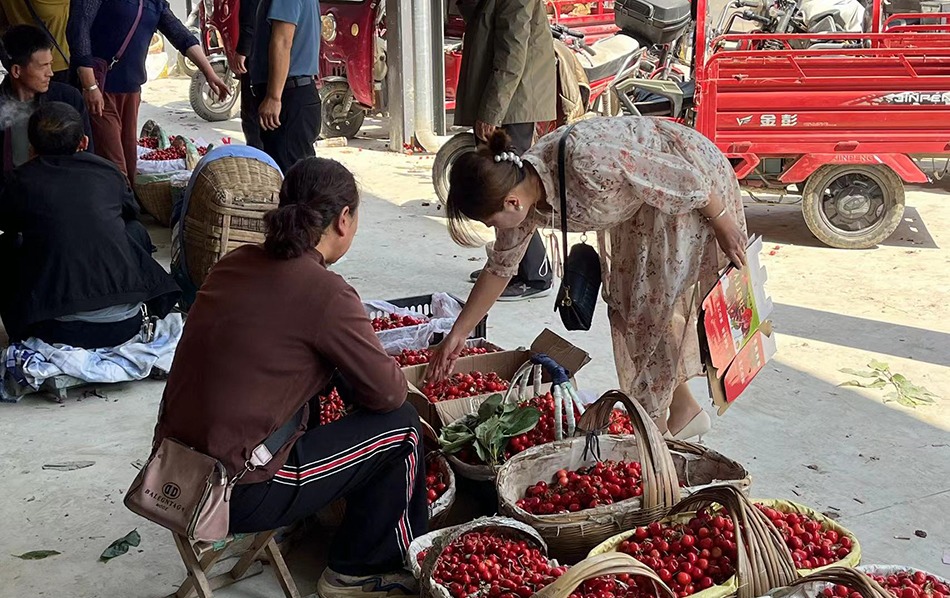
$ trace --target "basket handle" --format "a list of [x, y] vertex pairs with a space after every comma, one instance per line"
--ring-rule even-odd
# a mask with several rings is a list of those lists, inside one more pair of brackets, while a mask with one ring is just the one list
[[642, 406], [619, 390], [613, 390], [606, 393], [589, 407], [580, 418], [578, 430], [587, 434], [589, 444], [596, 445], [597, 437], [608, 425], [615, 405], [619, 403], [624, 406], [631, 420], [641, 465], [643, 492], [641, 499], [642, 508], [646, 510], [658, 507], [671, 507], [681, 500], [681, 496], [678, 479], [672, 456], [662, 435]]
[[432, 578], [443, 550], [468, 532], [492, 528], [503, 529], [507, 535], [523, 539], [534, 544], [546, 553], [548, 548], [540, 535], [532, 528], [515, 520], [503, 517], [483, 517], [462, 525], [457, 526], [440, 538], [434, 539], [421, 566], [420, 584], [423, 596], [435, 596], [432, 587], [436, 583]]
[[586, 559], [571, 567], [554, 582], [534, 594], [532, 598], [568, 598], [584, 581], [603, 576], [625, 574], [646, 577], [652, 580], [657, 598], [663, 596], [667, 598], [675, 598], [675, 593], [661, 580], [656, 573], [627, 554], [615, 552], [609, 552]]
[[[574, 409], [581, 410], [581, 405], [576, 393], [570, 384], [570, 373], [549, 356], [543, 353], [533, 353], [528, 362], [522, 365], [513, 377], [503, 400], [504, 405], [516, 401], [525, 401], [529, 399], [528, 390], [529, 381], [533, 382], [532, 396], [540, 396], [541, 389], [542, 370], [546, 370], [550, 376], [552, 381], [551, 393], [554, 400], [555, 441], [574, 435], [576, 426]], [[563, 427], [565, 417], [567, 421], [567, 430]]]
[[678, 503], [670, 512], [670, 516], [717, 504], [723, 507], [734, 526], [737, 549], [737, 576], [739, 580], [738, 598], [753, 598], [766, 595], [773, 588], [786, 586], [799, 577], [790, 552], [781, 535], [769, 519], [738, 489], [733, 486], [723, 484], [702, 489]]
[[426, 453], [440, 452], [440, 446], [437, 434], [430, 424], [423, 419], [419, 417], [423, 435], [423, 443]]
[[788, 587], [796, 587], [815, 582], [825, 582], [843, 585], [860, 593], [863, 598], [893, 598], [890, 593], [869, 576], [855, 569], [848, 567], [832, 567], [796, 580], [790, 583]]

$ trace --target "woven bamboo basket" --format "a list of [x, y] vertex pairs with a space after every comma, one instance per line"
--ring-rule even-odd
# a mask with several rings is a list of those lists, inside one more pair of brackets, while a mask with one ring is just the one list
[[[524, 403], [532, 398], [542, 394], [542, 366], [529, 361], [520, 367], [512, 378], [504, 397], [504, 404], [516, 403]], [[478, 482], [495, 482], [501, 464], [490, 465], [483, 463], [473, 464], [462, 461], [454, 455], [447, 455], [448, 460], [459, 476]], [[475, 414], [469, 414], [455, 421], [459, 421], [465, 418], [472, 418]]]
[[153, 217], [164, 226], [170, 226], [173, 206], [173, 198], [171, 182], [171, 172], [160, 175], [138, 175], [135, 179], [135, 193], [144, 211]]
[[[501, 513], [533, 526], [548, 543], [554, 556], [566, 562], [578, 562], [594, 546], [617, 533], [656, 521], [665, 515], [680, 499], [679, 482], [672, 457], [661, 434], [640, 405], [618, 391], [610, 391], [590, 406], [579, 421], [579, 429], [596, 430], [607, 425], [615, 404], [619, 402], [626, 408], [635, 431], [633, 436], [591, 436], [574, 438], [536, 447], [514, 456], [499, 469], [496, 483]], [[527, 487], [541, 480], [548, 481], [558, 469], [572, 470], [595, 463], [602, 458], [641, 462], [643, 494], [639, 497], [576, 512], [547, 515], [533, 515], [516, 506]]]
[[[447, 589], [434, 581], [433, 576], [440, 557], [445, 548], [467, 533], [475, 531], [490, 531], [517, 540], [523, 540], [536, 547], [546, 554], [547, 548], [543, 540], [536, 531], [520, 522], [503, 517], [484, 517], [464, 524], [429, 533], [414, 540], [408, 550], [406, 566], [420, 583], [420, 598], [452, 598]], [[420, 564], [418, 556], [423, 551], [428, 551]]]
[[[871, 565], [864, 565], [856, 567], [857, 570], [869, 575], [873, 574], [886, 576], [893, 575], [903, 572], [911, 574], [919, 572], [931, 576], [950, 589], [950, 579], [925, 571], [906, 566], [894, 565], [887, 565], [873, 564]], [[950, 594], [944, 592], [945, 596]]]
[[852, 545], [851, 552], [844, 558], [833, 564], [813, 569], [800, 569], [799, 573], [804, 576], [833, 567], [857, 567], [860, 563], [862, 556], [861, 546], [856, 536], [850, 531], [831, 519], [811, 508], [791, 501], [770, 499], [754, 499], [753, 503], [772, 508], [782, 513], [797, 513], [806, 515], [820, 523], [822, 527], [822, 531], [833, 530], [840, 535], [850, 538]]
[[441, 452], [437, 435], [432, 427], [424, 420], [420, 419], [424, 435], [424, 448], [426, 456], [426, 473], [436, 471], [442, 474], [447, 489], [435, 502], [429, 505], [429, 513], [428, 526], [430, 530], [438, 529], [444, 525], [456, 500], [457, 492], [457, 485], [454, 473], [447, 459]]
[[[794, 567], [791, 556], [778, 531], [763, 513], [757, 509], [739, 489], [733, 486], [723, 485], [703, 488], [676, 505], [667, 516], [658, 521], [662, 524], [684, 523], [693, 517], [699, 509], [708, 508], [724, 510], [723, 514], [731, 519], [736, 530], [735, 537], [737, 548], [736, 575], [723, 583], [693, 594], [689, 598], [725, 598], [736, 594], [740, 598], [754, 598], [765, 595], [771, 588], [786, 586], [799, 577]], [[634, 535], [636, 530], [629, 530], [606, 540], [592, 550], [590, 556], [616, 551], [623, 542]]]
[[533, 594], [533, 598], [569, 598], [572, 593], [582, 586], [583, 582], [610, 575], [621, 575], [625, 574], [635, 577], [645, 578], [650, 581], [656, 598], [675, 598], [673, 591], [650, 569], [628, 555], [620, 553], [606, 553], [601, 555], [588, 558], [572, 567], [555, 581], [543, 589]]
[[[697, 592], [689, 596], [689, 598], [728, 598], [736, 595], [738, 587], [737, 577], [733, 575], [722, 583]], [[621, 543], [631, 537], [635, 530], [630, 530], [609, 539], [594, 548], [588, 555], [587, 559], [606, 554], [616, 554]], [[692, 517], [694, 513], [685, 513], [679, 515], [666, 517], [660, 520], [661, 523], [687, 523]]]
[[231, 250], [248, 243], [262, 243], [264, 239], [263, 214], [277, 207], [282, 175], [278, 170], [256, 159], [239, 157], [222, 157], [208, 163], [197, 171], [184, 218], [183, 235], [188, 276], [194, 285], [200, 286], [214, 264]]
[[870, 577], [861, 571], [850, 567], [831, 567], [811, 574], [794, 581], [787, 586], [774, 589], [767, 595], [776, 598], [816, 598], [824, 588], [833, 585], [843, 585], [858, 593], [864, 598], [895, 598], [888, 591]]

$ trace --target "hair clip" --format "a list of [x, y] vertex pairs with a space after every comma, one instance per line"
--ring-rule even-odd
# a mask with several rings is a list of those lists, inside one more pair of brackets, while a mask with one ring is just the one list
[[506, 151], [494, 156], [494, 162], [497, 163], [504, 162], [502, 161], [510, 162], [516, 165], [519, 169], [523, 167], [523, 163], [521, 157], [512, 151]]

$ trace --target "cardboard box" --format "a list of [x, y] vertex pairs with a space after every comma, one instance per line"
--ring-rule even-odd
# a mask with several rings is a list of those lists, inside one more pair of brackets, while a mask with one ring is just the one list
[[767, 274], [760, 261], [762, 242], [761, 237], [755, 237], [747, 249], [747, 265], [740, 269], [729, 267], [702, 302], [698, 320], [700, 347], [711, 395], [720, 415], [738, 398], [761, 369], [776, 354], [776, 345], [771, 321], [767, 319], [774, 306], [765, 289]]
[[[503, 348], [490, 342], [483, 338], [471, 338], [466, 341], [466, 348], [486, 348], [494, 352], [500, 352], [505, 350]], [[399, 348], [387, 349], [387, 353], [394, 356], [401, 354], [401, 349], [397, 350]], [[434, 345], [426, 348], [431, 349]]]
[[[529, 360], [532, 353], [545, 353], [566, 369], [572, 376], [590, 361], [590, 355], [546, 328], [535, 340], [529, 349], [520, 349], [458, 358], [452, 373], [479, 371], [483, 373], [493, 372], [509, 382], [521, 367]], [[475, 412], [479, 406], [491, 393], [435, 403], [431, 403], [420, 389], [425, 385], [424, 380], [427, 364], [402, 368], [409, 384], [409, 402], [415, 406], [421, 417], [427, 421], [438, 432], [444, 424], [450, 423], [465, 415]], [[550, 379], [546, 372], [542, 378], [545, 393], [550, 387]]]

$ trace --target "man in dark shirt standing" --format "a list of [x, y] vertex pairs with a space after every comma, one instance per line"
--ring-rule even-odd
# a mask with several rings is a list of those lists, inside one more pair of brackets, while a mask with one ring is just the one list
[[321, 125], [320, 102], [315, 82], [318, 72], [320, 33], [320, 8], [317, 0], [261, 0], [254, 29], [250, 71], [253, 95], [257, 103], [263, 150], [272, 156], [285, 173], [299, 159], [316, 155], [314, 147]]

